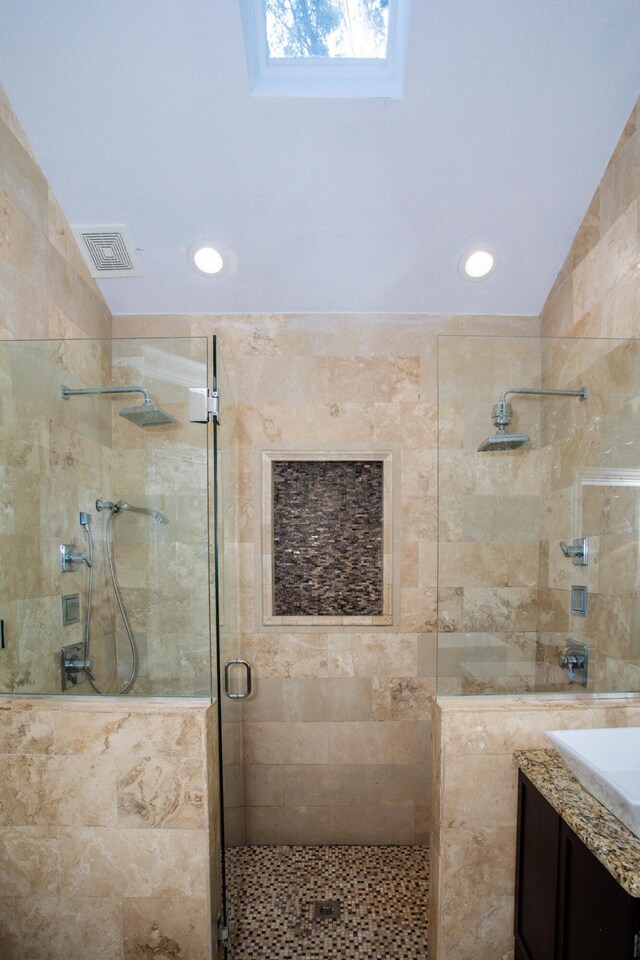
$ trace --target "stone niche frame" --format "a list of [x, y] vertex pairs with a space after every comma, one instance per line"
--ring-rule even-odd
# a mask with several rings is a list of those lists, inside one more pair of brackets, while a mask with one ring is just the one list
[[[261, 461], [262, 487], [262, 623], [267, 626], [338, 626], [389, 626], [393, 624], [393, 456], [390, 450], [315, 450], [273, 450], [263, 451]], [[382, 463], [383, 475], [383, 513], [382, 532], [383, 554], [383, 581], [382, 614], [369, 616], [353, 615], [274, 616], [273, 518], [273, 476], [272, 465], [274, 461], [374, 461]]]

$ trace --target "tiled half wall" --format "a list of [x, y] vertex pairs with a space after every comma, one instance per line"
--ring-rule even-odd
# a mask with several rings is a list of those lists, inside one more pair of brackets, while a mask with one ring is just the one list
[[215, 828], [216, 772], [212, 742], [213, 712], [209, 701], [105, 700], [78, 698], [3, 699], [0, 703], [0, 954], [4, 960], [42, 960], [45, 956], [73, 960], [132, 960], [159, 955], [180, 957], [184, 960], [209, 960], [212, 956], [211, 916], [217, 916], [217, 836]]
[[546, 730], [640, 725], [640, 695], [593, 695], [559, 696], [449, 697], [433, 703], [433, 827], [430, 856], [431, 864], [429, 939], [429, 960], [513, 960], [513, 920], [515, 885], [517, 771], [512, 758], [516, 750], [549, 747]]

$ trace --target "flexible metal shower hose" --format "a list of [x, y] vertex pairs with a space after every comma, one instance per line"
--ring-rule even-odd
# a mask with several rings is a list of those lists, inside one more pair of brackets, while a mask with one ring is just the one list
[[[117, 691], [115, 695], [122, 695], [130, 689], [136, 678], [138, 665], [136, 646], [121, 597], [114, 568], [111, 539], [111, 525], [117, 510], [113, 509], [109, 512], [105, 533], [108, 563], [115, 596], [131, 649], [132, 663], [130, 676], [122, 688]], [[90, 635], [92, 604], [93, 570], [93, 539], [90, 524], [87, 523], [84, 527], [88, 541], [89, 561], [89, 577], [85, 639], [85, 660], [90, 658]], [[100, 695], [110, 695], [98, 687], [90, 672], [86, 672], [87, 677], [94, 691]]]

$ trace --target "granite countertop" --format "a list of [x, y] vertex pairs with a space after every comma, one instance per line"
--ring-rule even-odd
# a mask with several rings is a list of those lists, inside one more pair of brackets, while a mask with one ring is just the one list
[[627, 893], [634, 897], [640, 897], [640, 840], [597, 800], [582, 787], [565, 765], [558, 752], [552, 749], [536, 749], [514, 753], [514, 763], [539, 791]]

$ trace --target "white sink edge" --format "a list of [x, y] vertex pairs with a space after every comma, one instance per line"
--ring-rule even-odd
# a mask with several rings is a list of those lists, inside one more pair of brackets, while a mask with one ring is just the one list
[[[629, 795], [622, 787], [608, 779], [607, 774], [592, 763], [584, 755], [573, 749], [561, 735], [583, 731], [555, 730], [546, 732], [547, 737], [558, 750], [573, 774], [586, 790], [600, 802], [624, 824], [636, 837], [640, 838], [640, 798]], [[609, 731], [617, 728], [599, 728]], [[630, 770], [635, 768], [630, 765]]]

